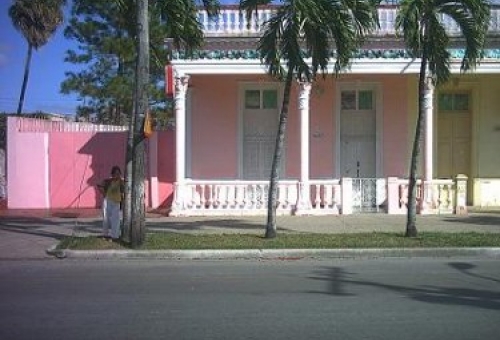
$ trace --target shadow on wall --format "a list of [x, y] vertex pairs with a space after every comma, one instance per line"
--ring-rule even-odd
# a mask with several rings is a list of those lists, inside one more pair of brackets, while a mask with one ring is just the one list
[[[111, 167], [118, 165], [124, 174], [127, 132], [114, 132], [74, 132], [70, 133], [64, 132], [51, 133], [50, 140], [50, 191], [51, 207], [57, 209], [66, 209], [97, 208], [102, 205], [102, 196], [96, 186], [110, 176]], [[160, 131], [158, 138], [158, 160], [156, 172], [150, 175], [158, 179], [158, 201], [162, 208], [170, 207], [173, 199], [173, 184], [175, 177], [174, 133], [170, 131]], [[150, 161], [146, 154], [147, 169]], [[150, 178], [148, 172], [145, 178]]]
[[164, 131], [158, 131], [158, 165], [157, 172], [159, 187], [159, 200], [161, 208], [169, 208], [172, 206], [173, 198], [173, 194], [175, 179], [175, 132], [171, 130]]
[[112, 166], [117, 165], [123, 168], [125, 154], [126, 132], [51, 132], [49, 148], [50, 161], [50, 203], [52, 209], [85, 208], [95, 208], [101, 206], [102, 198], [96, 186], [104, 179], [108, 177]]
[[84, 197], [86, 202], [90, 202], [95, 207], [100, 207], [102, 204], [102, 196], [96, 186], [111, 175], [111, 168], [117, 164], [124, 174], [126, 146], [126, 132], [100, 132], [94, 134], [88, 140], [78, 151], [76, 157], [81, 158], [79, 164], [83, 165], [83, 169], [77, 172], [81, 174], [80, 178], [75, 178], [78, 182], [74, 184], [79, 185], [78, 192], [76, 199], [81, 201]]

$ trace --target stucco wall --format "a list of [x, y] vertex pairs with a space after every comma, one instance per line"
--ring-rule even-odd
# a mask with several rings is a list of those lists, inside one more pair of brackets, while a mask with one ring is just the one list
[[[380, 109], [381, 129], [382, 134], [379, 139], [381, 151], [381, 167], [383, 176], [406, 176], [408, 159], [408, 114], [409, 110], [408, 99], [408, 79], [400, 76], [379, 76], [345, 75], [337, 79], [332, 76], [317, 81], [312, 88], [310, 98], [310, 178], [333, 178], [335, 174], [335, 164], [337, 135], [337, 86], [343, 82], [354, 83], [358, 82], [376, 84], [381, 92], [378, 97], [381, 101]], [[190, 81], [192, 106], [191, 113], [191, 138], [188, 144], [191, 148], [191, 174], [193, 179], [234, 179], [238, 177], [240, 138], [240, 120], [239, 89], [242, 83], [264, 83], [273, 81], [263, 76], [193, 76]], [[299, 86], [294, 82], [291, 92], [287, 129], [285, 153], [285, 173], [280, 177], [290, 179], [300, 178], [300, 115], [298, 107]]]
[[383, 93], [383, 126], [382, 130], [383, 136], [382, 149], [383, 161], [383, 177], [406, 177], [408, 174], [409, 154], [407, 150], [409, 132], [408, 127], [409, 113], [407, 91], [408, 93], [407, 78], [399, 76], [387, 76], [382, 78]]
[[477, 155], [477, 172], [476, 176], [482, 178], [500, 177], [500, 153], [499, 149], [500, 143], [500, 76], [482, 76], [479, 81], [480, 87], [477, 100], [480, 102], [476, 105], [474, 102], [474, 107], [479, 109], [474, 118], [475, 122], [477, 139], [477, 145], [476, 149]]
[[48, 173], [48, 153], [49, 137], [47, 133], [19, 132], [18, 125], [19, 119], [14, 117], [8, 117], [7, 148], [7, 153], [8, 157], [7, 166], [7, 193], [8, 191], [7, 204], [8, 208], [13, 209], [38, 208], [49, 208]]
[[102, 198], [96, 187], [96, 185], [109, 176], [111, 167], [117, 164], [124, 172], [126, 132], [99, 132], [95, 133], [77, 132], [70, 133], [64, 132], [51, 132], [49, 146], [50, 152], [50, 199], [52, 208], [79, 208], [100, 206]]
[[[73, 124], [68, 131], [58, 126], [61, 130], [51, 130], [50, 122], [8, 117], [8, 150], [7, 154], [8, 196], [8, 208], [12, 209], [81, 208], [92, 208], [101, 206], [102, 198], [95, 186], [109, 175], [112, 165], [119, 165], [124, 171], [126, 140], [127, 132], [122, 131], [100, 132], [77, 132], [70, 129], [78, 129], [78, 124]], [[173, 184], [175, 178], [174, 131], [161, 131], [156, 133], [158, 140], [156, 165], [156, 171], [152, 171], [150, 162], [154, 157], [148, 156], [146, 174], [146, 190], [158, 190], [154, 193], [146, 192], [146, 200], [151, 206], [153, 195], [157, 205], [168, 206], [172, 200]], [[155, 186], [149, 185], [154, 181]]]
[[336, 103], [334, 83], [333, 79], [330, 77], [326, 79], [321, 79], [311, 88], [310, 105], [310, 155], [311, 159], [310, 170], [310, 176], [315, 179], [328, 178], [332, 178], [334, 173], [335, 155], [335, 147], [336, 141], [335, 136], [336, 126], [336, 122], [334, 114]]
[[192, 177], [196, 179], [233, 179], [238, 177], [237, 161], [238, 157], [237, 153], [238, 141], [237, 137], [239, 108], [238, 103], [238, 93], [237, 78], [232, 76], [209, 76], [195, 76], [190, 80], [192, 105], [191, 116], [191, 161]]
[[174, 189], [173, 184], [175, 181], [175, 133], [172, 131], [161, 131], [157, 132], [158, 136], [157, 174], [158, 186], [158, 201], [160, 206], [165, 207], [170, 207], [173, 199], [173, 191]]

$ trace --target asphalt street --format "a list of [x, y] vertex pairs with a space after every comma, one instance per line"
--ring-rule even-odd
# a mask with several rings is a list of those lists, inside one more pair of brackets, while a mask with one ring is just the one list
[[500, 266], [497, 259], [477, 258], [453, 258], [343, 259], [287, 261], [200, 261], [102, 260], [0, 261], [0, 339], [281, 339], [424, 339], [428, 340], [495, 339], [500, 332]]

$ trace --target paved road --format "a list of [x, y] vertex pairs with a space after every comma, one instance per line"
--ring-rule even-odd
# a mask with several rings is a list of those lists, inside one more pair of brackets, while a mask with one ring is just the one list
[[84, 261], [68, 260], [38, 261], [0, 261], [0, 339], [284, 339], [384, 339], [424, 339], [428, 340], [495, 339], [500, 332], [500, 267], [497, 260], [454, 258], [450, 259], [416, 259], [289, 261], [184, 262], [144, 261]]

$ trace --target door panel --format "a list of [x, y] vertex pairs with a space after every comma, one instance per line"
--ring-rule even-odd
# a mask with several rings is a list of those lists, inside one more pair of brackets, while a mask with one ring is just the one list
[[278, 127], [278, 111], [275, 109], [245, 109], [243, 115], [243, 179], [260, 180], [269, 179], [272, 164], [272, 160]]
[[438, 177], [445, 178], [453, 178], [459, 174], [464, 174], [470, 177], [470, 154], [471, 150], [470, 133], [470, 118], [468, 113], [454, 113], [439, 113], [438, 124]]
[[346, 110], [341, 111], [341, 135], [340, 139], [341, 145], [340, 155], [341, 167], [341, 176], [352, 177], [374, 178], [376, 175], [376, 146], [375, 133], [376, 129], [375, 120], [375, 110], [362, 110], [358, 111]]

